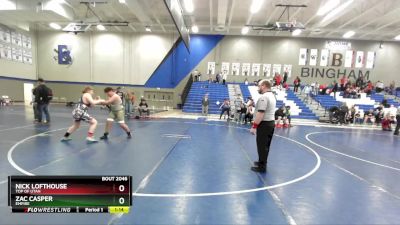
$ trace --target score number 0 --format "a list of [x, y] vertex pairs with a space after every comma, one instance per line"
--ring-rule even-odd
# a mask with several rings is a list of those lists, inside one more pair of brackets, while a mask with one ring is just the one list
[[[125, 186], [123, 185], [119, 185], [118, 189], [120, 192], [124, 192], [125, 190]], [[124, 197], [120, 197], [119, 200], [119, 202], [122, 206], [125, 202], [125, 198]]]

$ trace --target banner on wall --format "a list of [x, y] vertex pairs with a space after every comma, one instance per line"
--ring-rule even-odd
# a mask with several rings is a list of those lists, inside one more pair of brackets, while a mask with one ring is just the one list
[[13, 61], [22, 62], [23, 62], [22, 54], [22, 50], [18, 48], [13, 47], [12, 50], [12, 57]]
[[274, 77], [276, 73], [281, 74], [281, 69], [282, 65], [280, 64], [273, 64], [272, 72]]
[[324, 67], [328, 66], [329, 58], [329, 49], [322, 49], [321, 52], [320, 62], [320, 66], [324, 66]]
[[306, 65], [307, 61], [307, 49], [305, 48], [300, 48], [299, 59], [299, 65]]
[[240, 73], [240, 63], [232, 63], [232, 75], [239, 75]]
[[271, 75], [271, 64], [263, 64], [263, 76], [266, 77], [270, 77]]
[[32, 64], [32, 54], [31, 50], [23, 50], [23, 62], [28, 64]]
[[22, 35], [22, 46], [25, 48], [31, 49], [32, 45], [32, 42], [31, 37], [24, 35]]
[[357, 68], [362, 68], [364, 64], [364, 52], [362, 51], [357, 51], [356, 55], [356, 59], [355, 66]]
[[11, 47], [8, 45], [4, 44], [0, 44], [0, 58], [10, 60], [12, 60]]
[[207, 75], [214, 75], [215, 73], [215, 62], [208, 62], [207, 71]]
[[310, 66], [315, 66], [317, 65], [318, 49], [311, 49], [310, 52]]
[[11, 31], [11, 40], [12, 44], [19, 46], [22, 46], [22, 39], [21, 34], [13, 31], [12, 33]]
[[374, 66], [376, 54], [375, 52], [370, 52], [370, 50], [367, 54], [366, 67], [367, 69], [371, 69], [375, 67]]
[[283, 73], [287, 72], [285, 73], [287, 73], [289, 78], [291, 77], [292, 69], [292, 65], [289, 65], [285, 64], [283, 68]]
[[230, 64], [229, 62], [222, 62], [221, 71], [224, 76], [226, 74], [227, 75], [229, 74], [229, 70]]
[[262, 65], [255, 63], [253, 63], [252, 68], [252, 76], [259, 76], [260, 70], [260, 66]]
[[10, 31], [7, 29], [0, 27], [0, 41], [7, 43], [11, 43], [11, 38]]
[[243, 63], [242, 66], [242, 76], [249, 76], [250, 74], [250, 63]]
[[353, 61], [354, 55], [354, 51], [350, 50], [347, 50], [345, 54], [345, 60], [344, 67], [348, 68], [353, 67]]

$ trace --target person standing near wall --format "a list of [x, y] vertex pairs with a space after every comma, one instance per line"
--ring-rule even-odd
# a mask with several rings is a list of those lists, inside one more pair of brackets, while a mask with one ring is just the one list
[[[51, 89], [46, 86], [44, 81], [41, 77], [38, 80], [38, 85], [33, 91], [34, 96], [35, 94], [35, 101], [37, 104], [37, 121], [38, 123], [42, 123], [42, 122], [46, 124], [50, 123], [50, 115], [48, 110], [48, 106], [52, 98], [53, 94]], [[42, 121], [43, 116], [43, 112], [45, 114], [46, 120]]]
[[32, 99], [30, 103], [32, 105], [34, 117], [34, 123], [37, 123], [38, 119], [38, 115], [37, 104], [35, 100], [35, 88], [33, 88], [32, 91]]
[[222, 77], [223, 83], [224, 86], [226, 83], [227, 78], [227, 74], [228, 73], [224, 72]]
[[132, 107], [131, 98], [131, 93], [128, 89], [125, 94], [124, 92], [124, 98], [125, 104], [124, 102], [125, 108], [125, 115], [129, 117], [131, 114]]
[[202, 100], [202, 115], [204, 116], [208, 116], [209, 103], [208, 94], [205, 94], [205, 95]]
[[126, 124], [124, 120], [124, 112], [123, 101], [117, 93], [110, 87], [106, 87], [104, 90], [104, 94], [105, 92], [109, 99], [101, 103], [110, 106], [110, 112], [107, 121], [104, 134], [100, 139], [105, 140], [109, 139], [108, 138], [109, 133], [112, 127], [113, 121], [117, 121], [122, 129], [127, 133], [127, 137], [128, 139], [132, 137], [131, 132], [129, 128]]
[[253, 167], [251, 167], [251, 170], [262, 173], [266, 172], [267, 161], [274, 132], [275, 124], [274, 116], [276, 105], [276, 99], [274, 95], [271, 90], [271, 84], [268, 80], [264, 79], [258, 83], [258, 91], [261, 95], [256, 104], [255, 117], [250, 133], [256, 136], [257, 149], [259, 158], [259, 160], [255, 162]]

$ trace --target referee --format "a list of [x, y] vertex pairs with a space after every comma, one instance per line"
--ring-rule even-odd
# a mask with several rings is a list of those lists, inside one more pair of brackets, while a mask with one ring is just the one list
[[258, 91], [261, 95], [256, 104], [256, 108], [255, 110], [256, 114], [253, 125], [249, 132], [256, 135], [256, 140], [259, 159], [258, 161], [254, 162], [254, 166], [250, 169], [256, 172], [265, 173], [266, 171], [268, 154], [270, 149], [271, 142], [273, 137], [274, 129], [275, 125], [274, 116], [276, 105], [276, 99], [274, 95], [271, 90], [271, 83], [265, 79], [258, 82]]

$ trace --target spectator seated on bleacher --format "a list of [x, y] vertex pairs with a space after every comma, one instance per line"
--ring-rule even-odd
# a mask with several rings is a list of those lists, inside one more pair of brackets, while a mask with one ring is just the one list
[[243, 124], [245, 123], [245, 119], [247, 111], [246, 104], [242, 102], [240, 106], [240, 110], [239, 117], [237, 122], [239, 123], [243, 123]]
[[375, 122], [378, 126], [381, 123], [384, 117], [383, 105], [378, 106], [376, 109], [375, 107], [374, 114], [375, 118]]
[[350, 108], [350, 109], [346, 116], [346, 121], [350, 123], [355, 123], [355, 119], [356, 109], [354, 105]]
[[396, 89], [395, 85], [395, 81], [393, 81], [389, 84], [390, 85], [384, 88], [385, 92], [391, 95], [395, 95]]
[[375, 117], [374, 112], [371, 108], [369, 111], [365, 113], [364, 118], [364, 123], [367, 124], [374, 124], [375, 122]]
[[286, 108], [283, 104], [277, 111], [276, 109], [275, 113], [276, 127], [279, 128], [285, 128], [289, 127], [289, 120]]
[[247, 122], [251, 123], [252, 122], [255, 110], [254, 104], [247, 104], [247, 107], [245, 116], [244, 120], [244, 124], [247, 124]]
[[384, 83], [380, 81], [378, 81], [375, 86], [376, 88], [375, 89], [376, 93], [379, 93], [383, 91], [384, 89]]
[[371, 95], [373, 88], [374, 88], [372, 82], [370, 81], [368, 81], [367, 85], [364, 90], [364, 91], [367, 95]]
[[361, 124], [363, 123], [364, 113], [361, 111], [357, 111], [354, 116], [354, 123], [357, 124]]
[[144, 98], [142, 98], [140, 103], [139, 104], [138, 110], [139, 112], [139, 116], [142, 117], [142, 114], [145, 113], [147, 117], [148, 116], [150, 115], [150, 110], [146, 101]]
[[382, 120], [382, 130], [385, 131], [392, 131], [391, 124], [395, 122], [394, 117], [389, 114], [390, 113], [387, 113]]
[[320, 95], [324, 95], [328, 94], [327, 91], [328, 89], [327, 85], [322, 84], [320, 85], [319, 86], [319, 93]]
[[278, 86], [281, 85], [282, 79], [281, 75], [280, 74], [276, 72], [273, 79], [274, 81], [274, 86]]
[[385, 98], [384, 98], [381, 103], [381, 104], [384, 108], [388, 108], [391, 106], [388, 104], [388, 100]]

